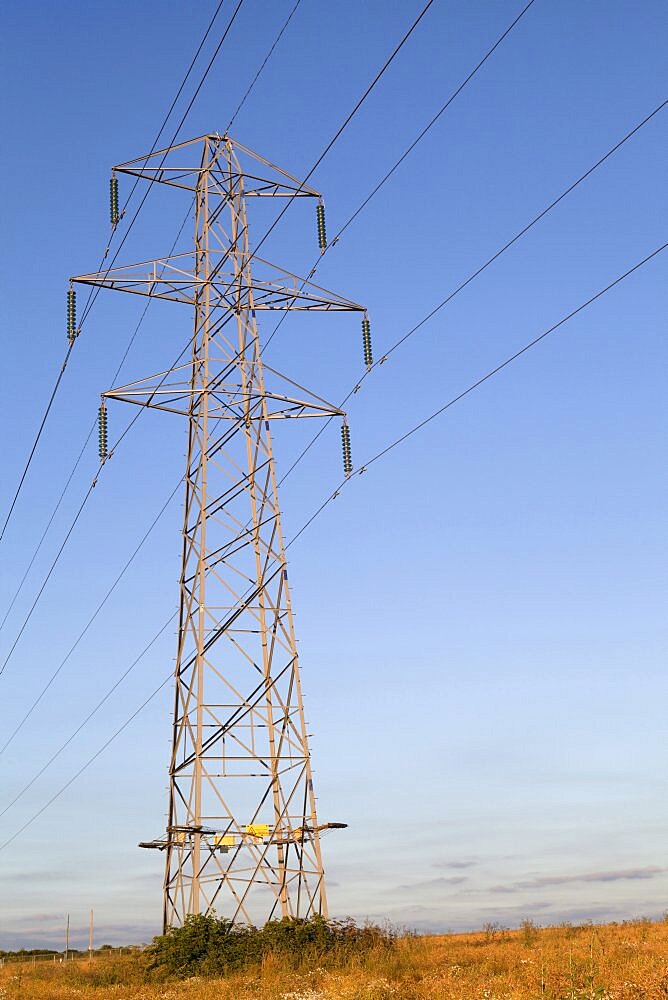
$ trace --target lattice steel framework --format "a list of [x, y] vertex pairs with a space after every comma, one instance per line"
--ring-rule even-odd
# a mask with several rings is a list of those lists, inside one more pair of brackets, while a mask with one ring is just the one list
[[165, 850], [164, 928], [180, 925], [188, 914], [216, 911], [238, 921], [258, 923], [276, 916], [328, 915], [319, 834], [334, 824], [318, 825], [270, 431], [272, 420], [345, 414], [263, 364], [256, 315], [259, 310], [364, 311], [362, 306], [312, 284], [251, 254], [245, 201], [250, 197], [320, 197], [318, 193], [227, 136], [208, 135], [121, 165], [114, 170], [194, 192], [194, 251], [78, 277], [72, 281], [191, 304], [196, 315], [189, 363], [105, 393], [103, 397], [184, 414], [188, 422], [179, 625], [167, 835], [144, 845]]

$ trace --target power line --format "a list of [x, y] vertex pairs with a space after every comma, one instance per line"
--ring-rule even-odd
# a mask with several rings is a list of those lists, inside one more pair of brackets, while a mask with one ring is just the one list
[[[0, 542], [4, 536], [45, 426], [72, 352], [74, 341], [70, 341], [67, 350], [26, 462], [8, 512], [0, 533]], [[156, 146], [180, 96], [197, 59], [225, 0], [220, 0], [218, 5], [172, 103], [153, 142], [151, 153], [155, 150]], [[133, 226], [146, 199], [147, 191], [124, 236], [113, 258], [113, 263]], [[212, 59], [179, 125], [180, 129], [213, 63]], [[96, 296], [92, 290], [84, 307], [79, 329], [81, 329]], [[214, 60], [243, 1], [239, 0], [238, 5], [215, 51]], [[124, 205], [124, 212], [140, 179], [137, 178]], [[108, 245], [99, 264], [101, 269], [110, 248]], [[109, 243], [116, 232], [113, 228]]]
[[[19, 791], [15, 797], [0, 813], [0, 817], [4, 815], [29, 789], [67, 747], [132, 671], [169, 625], [177, 617], [178, 611], [171, 615], [131, 664], [119, 677], [77, 728], [23, 788]], [[257, 597], [257, 588], [249, 587], [241, 596], [240, 600], [244, 605]], [[205, 652], [215, 641], [218, 636], [211, 636], [207, 641], [204, 648]], [[153, 694], [157, 694], [172, 677], [174, 673], [170, 673], [163, 683]]]
[[350, 123], [410, 37], [435, 0], [429, 0], [384, 63], [335, 134], [332, 138], [300, 184], [299, 188], [287, 199], [286, 203], [274, 221], [257, 246], [249, 261], [253, 259], [261, 247], [275, 228], [290, 206]]
[[[29, 709], [0, 750], [0, 756], [14, 739], [57, 677], [102, 609], [142, 547], [157, 523], [162, 516], [185, 478], [181, 477], [168, 498], [154, 519], [91, 617], [80, 633], [63, 660], [39, 693]], [[3, 664], [0, 674], [4, 671], [35, 609], [37, 603], [52, 573], [79, 518], [97, 480], [95, 480], [88, 492], [51, 566], [48, 574], [26, 618], [20, 631]], [[112, 455], [144, 411], [143, 407], [137, 413], [116, 441], [108, 457]], [[151, 398], [163, 383], [169, 371], [159, 381]], [[189, 345], [188, 343], [174, 363], [176, 364]], [[98, 471], [98, 475], [106, 461], [102, 459]], [[226, 371], [233, 366], [230, 362]]]
[[583, 303], [507, 358], [452, 399], [384, 448], [370, 459], [357, 472], [364, 472], [369, 466], [380, 459], [443, 413], [448, 409], [492, 378], [564, 325], [569, 321], [660, 254], [668, 247], [668, 243], [664, 243]]
[[90, 766], [107, 748], [131, 723], [168, 683], [172, 678], [171, 673], [122, 725], [96, 752], [93, 756], [88, 759], [68, 781], [68, 782], [57, 791], [40, 810], [6, 841], [0, 846], [0, 850], [6, 848], [52, 805]]
[[44, 542], [57, 513], [84, 454], [95, 426], [94, 424], [89, 432], [62, 490], [54, 508], [51, 513], [46, 525], [16, 590], [10, 602], [0, 625], [0, 632], [4, 626], [24, 585], [26, 580]]
[[67, 653], [22, 718], [0, 748], [0, 756], [4, 753], [21, 730], [54, 682], [94, 622], [122, 579], [176, 494], [184, 479], [180, 479], [142, 537], [132, 554], [127, 560], [73, 644]]
[[0, 812], [0, 818], [13, 807], [72, 742], [81, 731], [103, 706], [165, 631], [170, 624], [176, 617], [178, 612], [174, 612], [167, 620], [135, 659], [117, 679], [112, 686], [97, 703], [84, 719], [59, 748], [33, 776], [30, 780]]
[[[246, 261], [247, 266], [253, 261], [261, 248], [318, 167], [328, 154], [378, 83], [415, 30], [434, 0], [428, 1], [384, 63], [335, 134], [297, 188], [287, 199], [285, 205]], [[96, 294], [101, 289], [97, 287]]]
[[19, 482], [12, 500], [1, 531], [0, 532], [0, 542], [4, 536], [5, 532], [10, 520], [26, 477], [47, 420], [67, 366], [74, 342], [73, 340], [69, 345], [66, 354], [49, 399], [26, 463], [20, 477]]
[[[0, 750], [0, 756], [23, 727], [87, 632], [89, 628], [110, 597], [178, 490], [183, 481], [181, 477], [163, 506], [156, 516], [91, 617], [80, 633], [63, 660], [44, 686], [27, 712], [15, 728]], [[29, 612], [0, 670], [0, 675], [3, 673], [35, 609], [41, 595], [61, 556], [97, 480], [95, 479], [88, 491], [70, 527], [66, 537], [55, 557]], [[114, 444], [107, 457], [111, 456], [145, 410], [141, 408]], [[163, 383], [169, 372], [166, 372], [157, 384], [151, 399]], [[173, 369], [190, 345], [188, 342], [174, 363]], [[98, 475], [104, 465], [106, 460], [102, 460], [99, 466]], [[226, 371], [233, 367], [231, 362]], [[229, 318], [221, 324], [228, 322]]]
[[[372, 465], [457, 403], [466, 397], [563, 326], [569, 321], [656, 257], [668, 247], [668, 243], [664, 243], [569, 313], [474, 382], [438, 409], [386, 446], [355, 470], [356, 475], [363, 474]], [[330, 502], [337, 498], [341, 491], [351, 480], [346, 477], [326, 499], [292, 539], [291, 544], [301, 535]]]
[[339, 231], [334, 239], [338, 240], [348, 227], [390, 178], [401, 164], [435, 124], [459, 95], [477, 74], [487, 61], [524, 16], [536, 0], [530, 0], [462, 82], [397, 161], [378, 183]]
[[229, 131], [240, 112], [272, 55], [299, 6], [302, 0], [297, 0], [293, 6], [263, 61], [229, 121], [225, 130], [225, 135]]
[[[663, 101], [628, 132], [591, 166], [564, 190], [528, 223], [472, 273], [416, 324], [393, 344], [369, 370], [364, 372], [340, 403], [340, 409], [357, 392], [369, 374], [385, 363], [394, 352], [424, 326], [434, 316], [534, 227], [540, 221], [612, 156], [668, 105], [668, 101]], [[331, 417], [326, 420], [280, 480], [281, 484], [289, 476], [324, 432], [331, 421]], [[357, 209], [339, 232], [339, 235], [361, 211]], [[284, 317], [282, 317], [267, 342], [267, 346], [279, 328]], [[335, 237], [332, 246], [338, 237]]]
[[[105, 464], [106, 459], [101, 459], [93, 481], [88, 488], [78, 509], [40, 587], [36, 596], [6, 657], [0, 669], [0, 677], [3, 674], [22, 636], [30, 621], [45, 588], [54, 571], [69, 540], [97, 483], [97, 479]], [[107, 457], [111, 457], [131, 429], [144, 412], [142, 407], [134, 416], [111, 448]], [[168, 371], [157, 384], [154, 394], [160, 387], [169, 373]], [[177, 363], [190, 345], [186, 345], [177, 359]], [[134, 558], [135, 552], [130, 561]]]
[[[84, 454], [97, 425], [96, 419], [91, 426], [59, 497], [19, 584], [12, 598], [0, 625], [1, 631], [20, 593], [57, 513]], [[146, 316], [147, 312], [152, 300], [149, 299], [132, 334], [121, 359], [111, 380], [111, 384], [114, 384], [120, 373]], [[190, 208], [181, 225], [170, 251], [170, 257], [180, 238], [186, 223], [190, 216]], [[130, 425], [137, 419], [137, 415]], [[176, 364], [184, 352], [182, 352]]]
[[[439, 120], [449, 107], [472, 80], [483, 66], [523, 17], [536, 0], [530, 0], [527, 4], [498, 38], [487, 52], [440, 108], [437, 113], [412, 142], [338, 231], [316, 260], [308, 275], [306, 280], [310, 280], [320, 265], [326, 253], [337, 244], [343, 234], [409, 155]], [[265, 344], [266, 350], [287, 316], [286, 312], [278, 322]], [[306, 283], [304, 280], [299, 291], [301, 291]]]
[[534, 218], [497, 252], [444, 299], [429, 313], [395, 343], [391, 347], [383, 356], [377, 364], [382, 364], [391, 354], [468, 285], [543, 218], [612, 155], [667, 105], [668, 101], [664, 101], [658, 106], [594, 164]]
[[0, 669], [0, 677], [3, 674], [35, 610], [41, 596], [53, 573], [62, 553], [65, 548], [70, 537], [83, 512], [85, 506], [96, 484], [96, 478], [90, 485], [64, 538], [40, 587], [28, 613]]
[[[164, 163], [168, 151], [176, 141], [180, 131], [197, 97], [240, 10], [245, 0], [238, 0], [237, 5], [225, 29], [197, 87], [171, 138], [154, 176], [148, 178], [148, 184], [137, 209], [134, 214], [114, 255], [105, 272], [106, 277], [113, 266], [137, 219], [154, 183], [156, 183], [155, 177]], [[82, 316], [80, 327], [82, 326], [100, 291], [101, 286], [96, 286], [90, 295]]]
[[[668, 248], [668, 243], [664, 243], [577, 307], [477, 380], [438, 409], [382, 449], [355, 471], [360, 475], [372, 465], [457, 403], [484, 384], [606, 294]], [[171, 673], [142, 704], [52, 797], [6, 841], [0, 845], [0, 850], [4, 850], [44, 813], [131, 723], [136, 717], [165, 686], [173, 678]], [[286, 549], [291, 547], [351, 480], [345, 478], [316, 510], [286, 545]], [[18, 798], [38, 779], [39, 774], [20, 792]], [[173, 615], [149, 645], [150, 646], [175, 616]], [[40, 774], [49, 767], [47, 762]], [[216, 639], [212, 636], [209, 643]]]
[[[155, 150], [160, 138], [173, 111], [198, 58], [222, 7], [225, 0], [219, 0], [218, 4], [183, 79], [166, 115], [154, 140], [148, 155], [151, 155]], [[125, 201], [121, 214], [121, 218], [130, 201], [139, 182], [140, 178], [136, 177], [134, 182], [130, 191]], [[104, 262], [104, 256], [99, 267], [101, 268]]]
[[[97, 483], [98, 477], [106, 462], [106, 458], [100, 460], [94, 479], [85, 494], [81, 503], [55, 556], [34, 600], [10, 649], [0, 669], [0, 677], [3, 674], [35, 610], [41, 596], [50, 578], [53, 573], [70, 538]], [[142, 407], [130, 421], [109, 452], [107, 458], [112, 456], [144, 411]], [[157, 384], [155, 390], [150, 398], [151, 400], [170, 372], [166, 372]], [[189, 347], [188, 342], [175, 360], [174, 367]]]

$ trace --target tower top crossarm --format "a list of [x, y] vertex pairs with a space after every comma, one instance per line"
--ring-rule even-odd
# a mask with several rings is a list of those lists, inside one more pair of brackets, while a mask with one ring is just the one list
[[[320, 193], [229, 135], [210, 133], [114, 166], [113, 173], [123, 173], [195, 192], [203, 169], [201, 153], [203, 146], [209, 146], [205, 169], [209, 175], [209, 193], [227, 198], [242, 186], [244, 197], [321, 197]], [[237, 167], [231, 167], [229, 152], [234, 150]]]

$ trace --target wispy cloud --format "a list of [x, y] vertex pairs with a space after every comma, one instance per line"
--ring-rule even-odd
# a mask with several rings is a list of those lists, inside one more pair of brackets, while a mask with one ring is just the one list
[[432, 864], [432, 867], [441, 870], [463, 870], [471, 868], [479, 864], [479, 859], [459, 859], [461, 860], [437, 861]]
[[442, 876], [436, 878], [398, 886], [395, 891], [399, 890], [404, 891], [412, 891], [436, 888], [441, 888], [458, 885], [468, 881], [468, 876], [452, 876], [446, 877]]
[[0, 885], [10, 885], [29, 886], [33, 884], [43, 885], [55, 882], [70, 882], [77, 872], [73, 871], [63, 870], [57, 871], [35, 871], [37, 870], [8, 872], [0, 874]]
[[575, 874], [548, 875], [517, 881], [509, 885], [500, 885], [491, 887], [489, 891], [496, 893], [513, 893], [525, 890], [539, 889], [570, 884], [593, 883], [608, 883], [620, 881], [629, 881], [653, 879], [664, 873], [666, 869], [656, 866], [648, 866], [636, 868], [590, 872]]
[[[82, 875], [78, 868], [61, 868], [59, 869], [37, 870], [24, 870], [0, 873], [0, 892], [2, 886], [17, 886], [24, 888], [36, 885], [41, 888], [48, 887], [55, 883], [73, 883]], [[140, 872], [126, 871], [123, 876], [122, 881], [123, 885], [132, 885], [141, 884], [160, 885], [162, 880], [162, 872]], [[115, 884], [120, 884], [118, 879]]]

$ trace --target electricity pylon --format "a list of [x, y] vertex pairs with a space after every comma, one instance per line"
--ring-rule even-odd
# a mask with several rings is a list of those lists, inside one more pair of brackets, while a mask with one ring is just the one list
[[306, 281], [254, 255], [250, 250], [246, 201], [252, 197], [317, 197], [320, 244], [324, 250], [324, 217], [319, 194], [230, 137], [210, 134], [114, 167], [112, 178], [112, 222], [118, 219], [117, 172], [194, 191], [194, 250], [186, 253], [76, 277], [73, 281], [189, 304], [196, 313], [189, 362], [103, 394], [101, 409], [101, 458], [107, 457], [105, 399], [115, 399], [184, 415], [188, 422], [180, 597], [168, 819], [165, 836], [141, 845], [166, 851], [163, 928], [181, 925], [188, 914], [218, 912], [240, 922], [257, 923], [279, 916], [328, 915], [320, 837], [322, 830], [345, 824], [318, 824], [270, 430], [272, 420], [341, 415], [346, 472], [350, 472], [349, 438], [344, 412], [263, 364], [256, 315], [260, 310], [364, 311], [363, 307]]

